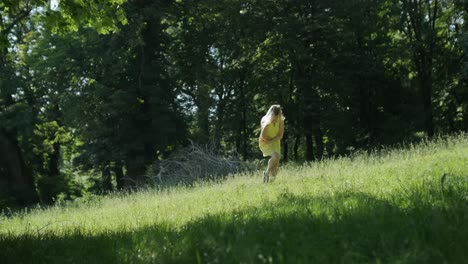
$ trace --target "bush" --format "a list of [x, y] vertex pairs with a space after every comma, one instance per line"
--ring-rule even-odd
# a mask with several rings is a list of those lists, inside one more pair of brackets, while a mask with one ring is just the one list
[[68, 169], [64, 169], [66, 170], [61, 171], [59, 175], [53, 176], [46, 176], [38, 175], [36, 182], [37, 189], [42, 203], [46, 203], [50, 204], [55, 202], [58, 200], [72, 200], [83, 195], [86, 191], [86, 187], [81, 178], [79, 171], [75, 171]]
[[246, 163], [240, 160], [237, 153], [232, 153], [230, 157], [226, 158], [218, 154], [214, 145], [206, 145], [202, 146], [191, 144], [191, 145], [174, 153], [167, 159], [154, 162], [148, 169], [146, 174], [150, 182], [157, 186], [165, 186], [181, 184], [191, 184], [196, 181], [203, 180], [216, 180], [225, 178], [228, 175], [251, 170], [251, 167]]

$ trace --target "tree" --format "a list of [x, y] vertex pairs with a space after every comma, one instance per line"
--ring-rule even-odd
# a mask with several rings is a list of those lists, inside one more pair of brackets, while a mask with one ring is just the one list
[[425, 131], [430, 138], [434, 135], [434, 117], [432, 101], [433, 97], [433, 75], [434, 59], [437, 42], [437, 30], [436, 25], [440, 15], [440, 6], [438, 0], [433, 1], [421, 0], [406, 0], [401, 2], [401, 8], [402, 29], [409, 41], [413, 54], [413, 62], [416, 69], [416, 75], [421, 96], [425, 116], [424, 121]]
[[75, 30], [83, 25], [94, 28], [103, 33], [113, 30], [118, 22], [125, 22], [125, 18], [119, 8], [123, 1], [105, 1], [107, 5], [102, 5], [103, 1], [80, 2], [62, 1], [58, 10], [50, 10], [47, 1], [31, 0], [22, 1], [4, 1], [0, 5], [0, 119], [4, 121], [0, 125], [0, 152], [1, 160], [0, 165], [2, 188], [11, 189], [17, 197], [26, 197], [19, 200], [36, 201], [37, 197], [34, 184], [34, 174], [31, 161], [26, 159], [25, 154], [32, 144], [27, 140], [32, 135], [38, 118], [36, 114], [41, 107], [38, 103], [39, 95], [35, 94], [35, 89], [25, 80], [29, 76], [22, 76], [19, 67], [18, 53], [20, 45], [29, 45], [24, 40], [31, 29], [38, 30], [37, 25], [57, 31], [63, 31]]
[[78, 127], [77, 133], [84, 142], [76, 161], [84, 169], [98, 169], [105, 175], [104, 184], [109, 189], [109, 169], [116, 174], [117, 188], [140, 186], [146, 182], [145, 174], [147, 166], [155, 160], [165, 157], [180, 144], [184, 144], [186, 129], [183, 116], [178, 106], [173, 81], [170, 76], [166, 50], [167, 42], [163, 21], [168, 7], [166, 2], [137, 1], [124, 5], [129, 24], [121, 28], [119, 32], [103, 37], [91, 32], [82, 32], [81, 41], [75, 43], [74, 53], [78, 50], [83, 52], [82, 62], [84, 61], [76, 75], [86, 82], [81, 86], [72, 84], [77, 89], [70, 98], [75, 106], [70, 114], [72, 127]]

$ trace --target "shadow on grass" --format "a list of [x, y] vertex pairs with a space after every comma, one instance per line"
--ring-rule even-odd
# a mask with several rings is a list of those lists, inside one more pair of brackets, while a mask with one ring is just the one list
[[76, 232], [60, 237], [45, 234], [41, 237], [3, 237], [0, 241], [2, 263], [359, 263], [363, 262], [404, 263], [462, 263], [468, 259], [468, 209], [465, 192], [460, 189], [448, 193], [438, 190], [425, 192], [422, 196], [415, 193], [405, 198], [408, 204], [406, 209], [394, 206], [391, 202], [377, 199], [362, 193], [345, 193], [329, 197], [299, 196], [284, 192], [275, 203], [266, 204], [261, 207], [208, 216], [191, 222], [176, 231], [168, 225], [149, 226], [134, 231], [87, 236]]

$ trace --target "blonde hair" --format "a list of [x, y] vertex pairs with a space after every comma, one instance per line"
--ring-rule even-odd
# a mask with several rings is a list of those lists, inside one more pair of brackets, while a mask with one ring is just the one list
[[285, 118], [282, 113], [281, 106], [277, 104], [273, 105], [271, 105], [265, 116], [262, 117], [261, 122], [261, 127], [263, 128], [274, 121], [275, 118], [279, 115], [281, 119], [281, 120], [285, 120]]

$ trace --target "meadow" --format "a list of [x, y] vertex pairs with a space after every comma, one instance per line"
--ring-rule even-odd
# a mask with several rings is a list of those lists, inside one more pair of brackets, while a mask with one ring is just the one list
[[115, 194], [103, 197], [93, 197], [47, 207], [38, 207], [12, 212], [3, 211], [0, 217], [0, 259], [2, 263], [399, 263], [462, 263], [468, 261], [468, 136], [460, 135], [403, 147], [359, 154], [302, 165], [284, 165], [277, 179], [272, 184], [262, 184], [261, 171], [231, 176], [220, 182], [200, 182], [191, 187], [177, 187], [161, 190], [146, 189], [130, 194]]

